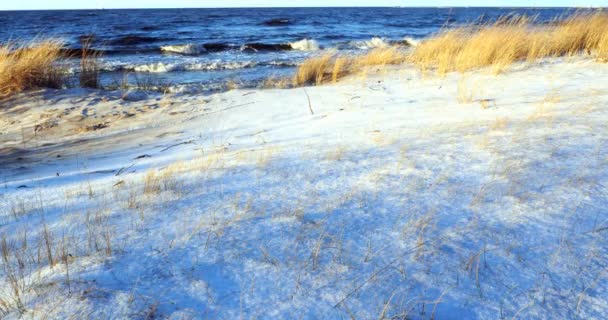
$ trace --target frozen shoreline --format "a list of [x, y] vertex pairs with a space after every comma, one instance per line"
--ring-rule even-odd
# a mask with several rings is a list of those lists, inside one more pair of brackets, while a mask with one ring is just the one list
[[[130, 318], [153, 313], [160, 318], [334, 318], [439, 318], [605, 318], [608, 314], [607, 252], [608, 202], [608, 65], [578, 58], [547, 61], [496, 76], [483, 71], [426, 78], [408, 67], [346, 79], [338, 84], [281, 90], [235, 90], [210, 96], [184, 95], [154, 96], [138, 101], [124, 101], [119, 94], [83, 90], [31, 93], [10, 102], [10, 107], [0, 110], [0, 231], [11, 244], [21, 243], [25, 231], [34, 252], [44, 224], [54, 235], [57, 253], [61, 237], [68, 237], [70, 283], [60, 262], [52, 270], [43, 259], [26, 267], [27, 287], [22, 297], [30, 318], [77, 316]], [[110, 236], [110, 253], [102, 249], [105, 237]], [[18, 310], [9, 308], [7, 318], [18, 318]], [[12, 295], [4, 286], [0, 298]]]

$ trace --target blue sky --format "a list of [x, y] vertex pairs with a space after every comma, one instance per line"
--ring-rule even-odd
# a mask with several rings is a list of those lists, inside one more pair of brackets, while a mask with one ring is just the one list
[[43, 9], [123, 8], [153, 8], [176, 7], [245, 7], [310, 6], [544, 6], [608, 6], [608, 0], [485, 0], [381, 0], [377, 1], [369, 0], [293, 0], [289, 1], [281, 0], [129, 0], [8, 0], [3, 0], [0, 4], [0, 10]]

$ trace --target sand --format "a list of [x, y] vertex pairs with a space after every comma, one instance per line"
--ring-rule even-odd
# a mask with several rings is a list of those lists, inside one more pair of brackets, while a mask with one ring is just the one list
[[[64, 317], [121, 318], [284, 318], [327, 319], [358, 318], [458, 319], [535, 318], [604, 318], [608, 315], [606, 217], [608, 186], [608, 66], [585, 58], [548, 60], [532, 65], [519, 64], [498, 77], [485, 70], [437, 77], [404, 66], [353, 76], [335, 84], [304, 88], [261, 90], [236, 90], [210, 95], [141, 95], [89, 90], [31, 91], [4, 102], [0, 110], [0, 232], [16, 251], [25, 238], [31, 244], [23, 251], [33, 255], [43, 246], [44, 232], [51, 232], [54, 257], [68, 251], [70, 258], [52, 267], [47, 258], [34, 259], [24, 267], [21, 300], [26, 318]], [[0, 274], [0, 300], [9, 301], [0, 316], [18, 319], [19, 313], [7, 272]], [[17, 254], [8, 260], [17, 263]]]

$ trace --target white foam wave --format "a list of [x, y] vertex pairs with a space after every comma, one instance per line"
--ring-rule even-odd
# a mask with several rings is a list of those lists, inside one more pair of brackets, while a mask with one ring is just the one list
[[184, 69], [190, 71], [195, 71], [206, 70], [210, 71], [215, 70], [229, 70], [255, 67], [257, 65], [254, 61], [250, 61], [236, 62], [238, 61], [229, 62], [216, 61], [208, 63], [202, 63], [188, 64], [184, 65]]
[[271, 61], [267, 63], [267, 64], [271, 66], [286, 67], [292, 67], [300, 65], [297, 62], [293, 61]]
[[181, 69], [179, 65], [175, 64], [157, 63], [150, 64], [146, 64], [142, 65], [130, 66], [125, 67], [125, 69], [130, 70], [137, 72], [159, 73], [163, 73], [175, 71], [179, 71]]
[[[220, 61], [211, 61], [213, 62], [189, 63], [178, 64], [176, 63], [156, 63], [133, 65], [128, 65], [120, 67], [125, 70], [146, 73], [161, 73], [181, 71], [204, 71], [225, 70], [229, 70], [255, 67], [257, 63], [250, 61], [234, 61], [230, 62]], [[110, 71], [119, 69], [119, 67], [114, 66], [110, 66], [107, 68], [103, 68]]]
[[414, 47], [419, 45], [420, 41], [420, 40], [413, 38], [409, 37], [405, 37], [404, 39], [403, 37], [403, 41], [409, 44], [409, 45]]
[[368, 40], [351, 42], [352, 46], [358, 49], [365, 49], [384, 48], [389, 46], [390, 44], [386, 39], [377, 37], [373, 37], [372, 39]]
[[186, 44], [184, 45], [173, 45], [163, 46], [161, 47], [161, 51], [167, 52], [176, 53], [187, 55], [193, 55], [200, 54], [206, 52], [206, 48], [202, 45], [194, 44]]
[[317, 41], [308, 39], [305, 39], [291, 43], [290, 44], [290, 45], [293, 50], [306, 51], [316, 51], [320, 49], [320, 47]]

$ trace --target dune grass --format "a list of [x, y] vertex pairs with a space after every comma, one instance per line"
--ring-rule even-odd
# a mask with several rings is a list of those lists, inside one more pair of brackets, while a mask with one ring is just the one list
[[392, 46], [374, 49], [366, 54], [358, 56], [340, 56], [333, 52], [329, 52], [305, 61], [299, 67], [292, 81], [294, 86], [317, 85], [329, 82], [335, 82], [346, 76], [364, 71], [368, 68], [372, 67], [410, 63], [425, 72], [432, 71], [442, 75], [451, 72], [464, 72], [489, 66], [494, 74], [500, 73], [515, 62], [522, 61], [533, 62], [544, 58], [570, 56], [589, 54], [596, 56], [598, 61], [608, 62], [608, 12], [600, 10], [592, 12], [579, 13], [563, 18], [555, 18], [550, 24], [537, 24], [533, 17], [517, 16], [506, 16], [492, 23], [481, 25], [471, 25], [443, 31], [418, 45], [407, 52], [401, 47]]
[[432, 69], [441, 74], [454, 71], [463, 72], [484, 67], [491, 67], [494, 73], [499, 73], [514, 62], [523, 61], [533, 62], [543, 58], [570, 56], [585, 54], [595, 54], [601, 62], [606, 60], [608, 42], [608, 12], [598, 11], [591, 13], [578, 13], [563, 19], [555, 19], [552, 23], [545, 25], [534, 24], [534, 18], [520, 17], [513, 17], [501, 19], [494, 23], [480, 26], [469, 26], [445, 31], [434, 37], [421, 43], [411, 54], [408, 60], [424, 71]]
[[95, 51], [96, 50], [91, 50], [91, 42], [86, 40], [83, 44], [81, 58], [80, 63], [81, 71], [79, 77], [80, 86], [84, 88], [92, 88], [96, 89], [101, 87], [99, 80], [100, 69], [99, 62], [101, 55], [100, 53]]
[[64, 85], [65, 74], [64, 70], [55, 64], [61, 57], [61, 50], [63, 47], [63, 43], [57, 40], [44, 40], [42, 41], [22, 46], [18, 46], [10, 44], [0, 45], [0, 97], [7, 97], [13, 94], [26, 90], [44, 87], [55, 88], [60, 88]]
[[300, 86], [310, 84], [318, 85], [330, 82], [336, 82], [345, 76], [365, 71], [368, 67], [392, 65], [404, 63], [407, 58], [405, 51], [399, 47], [386, 47], [373, 49], [366, 54], [357, 56], [345, 56], [339, 55], [332, 51], [328, 52], [316, 57], [311, 58], [303, 62], [298, 68], [292, 82], [294, 86]]

